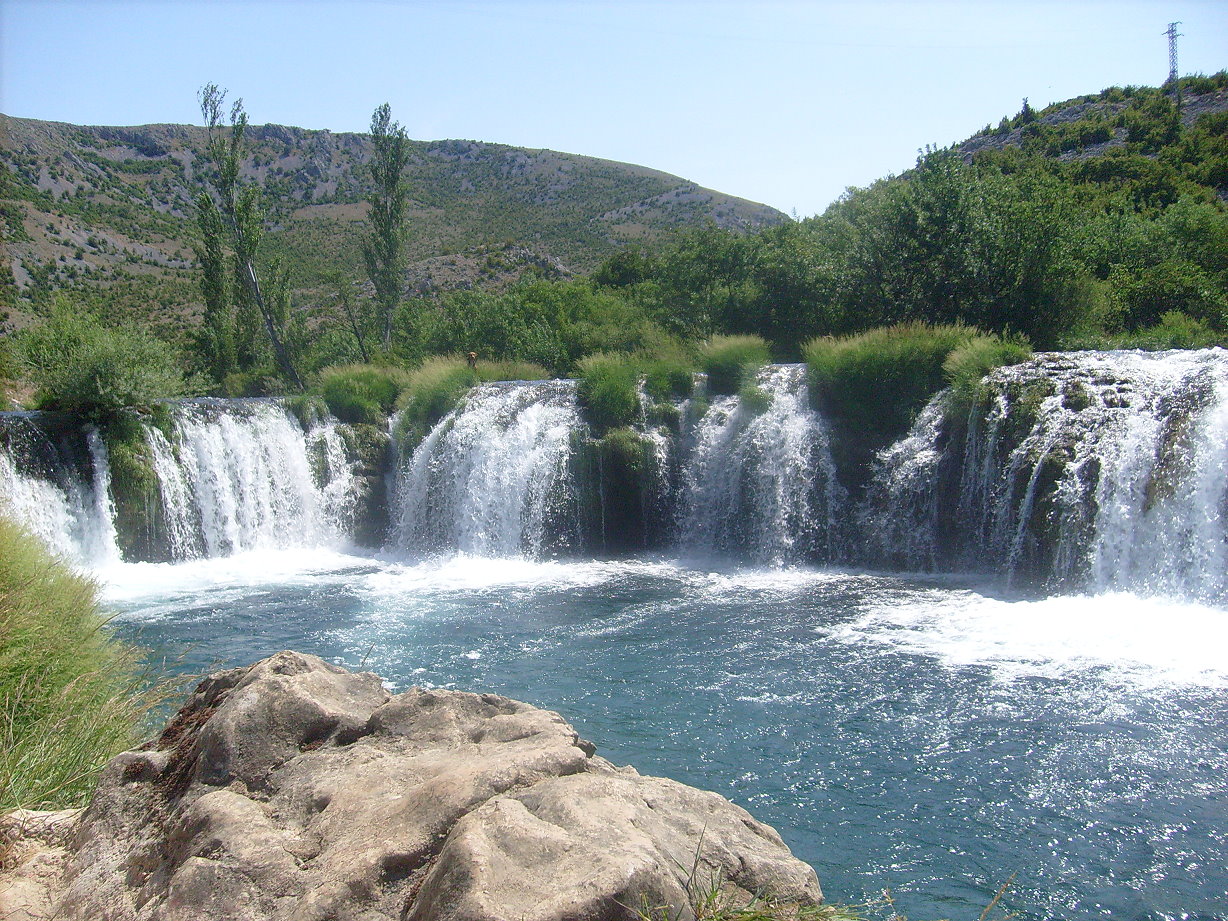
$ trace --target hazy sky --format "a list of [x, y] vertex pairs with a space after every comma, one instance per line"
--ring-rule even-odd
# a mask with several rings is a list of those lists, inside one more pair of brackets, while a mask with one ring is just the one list
[[1181, 19], [1181, 73], [1210, 73], [1228, 67], [1228, 1], [1168, 2], [738, 2], [608, 2], [604, 0], [471, 2], [160, 0], [0, 0], [0, 111], [15, 116], [106, 125], [201, 121], [195, 91], [210, 80], [243, 97], [253, 123], [272, 122], [340, 131], [366, 130], [372, 108], [385, 100], [416, 139], [466, 138], [580, 153], [652, 166], [716, 189], [806, 215], [821, 211], [845, 189], [910, 167], [920, 147], [953, 143], [1019, 109], [1023, 96], [1035, 107], [1116, 84], [1160, 84], [1168, 73], [1166, 24]]

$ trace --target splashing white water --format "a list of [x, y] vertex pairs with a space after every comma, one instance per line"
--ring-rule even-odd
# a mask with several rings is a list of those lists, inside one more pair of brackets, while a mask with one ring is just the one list
[[[0, 445], [0, 504], [4, 511], [40, 538], [54, 553], [75, 564], [83, 566], [109, 564], [119, 558], [114, 527], [107, 451], [97, 430], [92, 425], [84, 430], [84, 444], [56, 443], [39, 429], [38, 424], [25, 414], [5, 414], [5, 438]], [[88, 467], [88, 480], [77, 469], [83, 465]]]
[[[973, 414], [963, 441], [943, 444], [942, 394], [923, 413], [907, 439], [881, 455], [866, 531], [879, 545], [879, 558], [916, 566], [944, 565], [976, 570], [996, 569], [1009, 577], [1030, 569], [1050, 583], [1215, 601], [1228, 596], [1228, 352], [1212, 349], [1163, 353], [1119, 352], [1057, 353], [993, 372], [985, 381], [992, 398], [987, 408]], [[944, 467], [958, 476], [955, 501], [943, 479]], [[944, 535], [939, 521], [945, 514], [952, 524]]]
[[307, 433], [279, 403], [259, 401], [201, 401], [178, 404], [174, 409], [174, 433], [169, 442], [157, 429], [147, 428], [147, 437], [160, 485], [168, 540], [175, 558], [218, 557], [249, 550], [295, 547], [335, 546], [344, 542], [346, 517], [353, 512], [354, 480], [333, 422], [322, 423]]
[[570, 437], [580, 424], [576, 406], [574, 381], [545, 381], [526, 383], [491, 383], [473, 388], [465, 402], [436, 425], [397, 474], [394, 542], [397, 548], [416, 554], [456, 551], [483, 557], [541, 553], [560, 528], [559, 513], [569, 497], [568, 462], [571, 454]]
[[757, 382], [769, 403], [760, 411], [737, 396], [717, 398], [688, 433], [684, 466], [684, 492], [680, 526], [682, 546], [691, 553], [745, 551], [753, 560], [778, 564], [810, 557], [833, 558], [845, 493], [836, 481], [826, 427], [820, 415], [809, 408], [804, 365], [781, 365], [764, 368]]
[[935, 657], [952, 666], [982, 665], [1006, 680], [1034, 676], [1055, 678], [1097, 671], [1110, 680], [1145, 686], [1180, 685], [1228, 687], [1228, 668], [1221, 651], [1228, 646], [1228, 612], [1221, 609], [1118, 592], [1095, 595], [1056, 596], [1036, 601], [1003, 601], [972, 592], [933, 589], [869, 604], [863, 617], [832, 632], [836, 639], [855, 644], [873, 641], [905, 651]]

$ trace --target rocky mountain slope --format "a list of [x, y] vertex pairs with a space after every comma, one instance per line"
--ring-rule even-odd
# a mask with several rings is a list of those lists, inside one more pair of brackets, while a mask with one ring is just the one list
[[[17, 326], [46, 291], [75, 287], [113, 312], [140, 320], [169, 335], [192, 324], [199, 299], [195, 283], [191, 200], [197, 189], [206, 131], [190, 126], [91, 127], [0, 116], [3, 164], [0, 214], [12, 279], [1, 293]], [[651, 243], [674, 228], [707, 224], [748, 231], [785, 221], [775, 209], [716, 192], [654, 169], [584, 156], [464, 140], [414, 141], [409, 169], [411, 288], [424, 289], [503, 283], [526, 271], [550, 273], [586, 272], [626, 242]], [[282, 257], [301, 296], [310, 293], [329, 268], [361, 278], [360, 236], [364, 223], [370, 141], [367, 135], [265, 125], [251, 127], [244, 175], [261, 183], [272, 224], [266, 242], [267, 255]]]

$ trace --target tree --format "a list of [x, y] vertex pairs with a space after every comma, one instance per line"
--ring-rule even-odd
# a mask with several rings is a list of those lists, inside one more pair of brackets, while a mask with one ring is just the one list
[[385, 102], [374, 111], [371, 123], [373, 150], [371, 169], [374, 185], [370, 198], [369, 233], [363, 247], [363, 255], [378, 305], [383, 347], [387, 351], [391, 346], [392, 320], [401, 299], [405, 267], [405, 246], [407, 190], [403, 175], [409, 156], [409, 145], [406, 133], [400, 123], [391, 121], [390, 106]]
[[203, 242], [195, 249], [203, 270], [202, 291], [205, 303], [203, 323], [199, 341], [206, 368], [215, 381], [220, 382], [236, 368], [235, 334], [234, 312], [229, 290], [224, 239], [223, 219], [210, 194], [202, 192], [196, 200], [198, 225]]
[[235, 101], [230, 108], [230, 130], [228, 136], [222, 133], [222, 108], [227, 93], [215, 84], [208, 84], [198, 93], [208, 135], [207, 152], [216, 169], [213, 198], [222, 221], [200, 220], [205, 236], [205, 250], [222, 245], [218, 235], [224, 229], [232, 249], [238, 285], [243, 294], [235, 293], [241, 307], [245, 300], [255, 306], [263, 321], [275, 361], [284, 377], [301, 390], [303, 386], [284, 343], [285, 317], [264, 296], [260, 276], [255, 263], [263, 233], [264, 214], [259, 202], [260, 192], [258, 187], [241, 183], [239, 175], [248, 120], [241, 99]]

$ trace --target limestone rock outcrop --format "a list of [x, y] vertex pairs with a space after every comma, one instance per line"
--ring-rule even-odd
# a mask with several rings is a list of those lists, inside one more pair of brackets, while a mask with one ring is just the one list
[[615, 766], [598, 756], [558, 714], [495, 695], [416, 689], [392, 697], [374, 674], [348, 672], [314, 657], [285, 651], [253, 666], [214, 674], [203, 682], [155, 744], [114, 758], [67, 840], [56, 918], [98, 921], [189, 921], [220, 919], [307, 921], [630, 921], [646, 908], [665, 910], [670, 918], [693, 917], [695, 899], [718, 883], [733, 900], [762, 894], [799, 907], [819, 904], [821, 894], [815, 872], [792, 856], [775, 831], [716, 794]]

